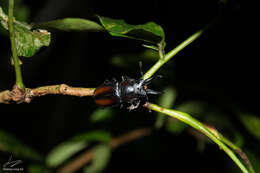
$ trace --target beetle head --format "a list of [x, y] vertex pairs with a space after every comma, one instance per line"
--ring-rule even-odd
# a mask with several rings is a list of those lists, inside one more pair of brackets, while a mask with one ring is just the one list
[[136, 87], [140, 95], [150, 95], [148, 94], [155, 95], [159, 95], [160, 93], [160, 92], [149, 89], [147, 85], [149, 85], [154, 79], [158, 78], [162, 78], [162, 76], [160, 75], [156, 75], [156, 76], [143, 80], [145, 79], [142, 79], [140, 80]]

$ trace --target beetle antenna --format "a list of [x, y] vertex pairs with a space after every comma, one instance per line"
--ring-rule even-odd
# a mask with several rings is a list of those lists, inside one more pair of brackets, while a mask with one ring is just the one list
[[141, 76], [143, 76], [144, 75], [142, 69], [142, 61], [139, 61], [139, 65]]
[[162, 93], [160, 92], [149, 89], [146, 89], [146, 93], [148, 94], [155, 95], [160, 95]]
[[152, 81], [153, 80], [157, 78], [162, 78], [162, 76], [160, 75], [156, 75], [154, 76], [149, 78], [144, 81], [144, 84], [147, 85], [151, 83]]

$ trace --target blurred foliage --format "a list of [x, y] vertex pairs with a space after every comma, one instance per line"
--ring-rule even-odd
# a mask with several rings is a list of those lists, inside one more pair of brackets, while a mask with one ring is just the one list
[[30, 147], [24, 144], [14, 136], [0, 129], [0, 151], [3, 151], [12, 153], [19, 157], [28, 159], [33, 160], [40, 160], [43, 158], [39, 154]]
[[56, 147], [50, 152], [46, 158], [46, 162], [47, 166], [51, 167], [55, 167], [60, 165], [61, 164], [66, 160], [76, 153], [78, 152], [87, 146], [87, 143], [84, 141], [76, 141], [78, 142], [72, 141], [74, 142], [65, 142], [61, 144]]
[[[16, 0], [15, 2], [14, 11], [14, 15], [17, 20], [21, 21], [28, 22], [30, 15], [30, 9], [24, 4], [23, 0]], [[0, 5], [7, 14], [8, 11], [8, 1], [4, 0], [2, 1], [0, 1]]]
[[[175, 101], [177, 97], [177, 93], [175, 89], [171, 88], [167, 88], [163, 90], [163, 94], [159, 97], [158, 103], [163, 107], [167, 108], [171, 108]], [[167, 117], [161, 113], [157, 113], [157, 118], [155, 122], [155, 128], [161, 128], [163, 125], [165, 121], [165, 120]]]
[[246, 151], [246, 153], [254, 168], [256, 173], [260, 172], [260, 159], [258, 155], [257, 157], [257, 154], [251, 151]]
[[139, 53], [123, 53], [114, 55], [110, 60], [111, 64], [122, 68], [126, 68], [126, 69], [130, 67], [129, 64], [136, 64], [136, 59], [145, 63], [145, 62], [149, 62], [158, 59], [158, 52], [155, 51], [151, 49], [147, 49]]
[[105, 143], [109, 142], [110, 138], [110, 134], [108, 132], [104, 131], [90, 131], [92, 132], [87, 132], [82, 134], [78, 134], [69, 140], [60, 144], [53, 149], [47, 156], [46, 159], [46, 163], [48, 167], [56, 167], [63, 163], [63, 162], [67, 160], [75, 154], [77, 153], [88, 146], [90, 142], [98, 141], [101, 142]]
[[32, 164], [33, 165], [29, 165], [28, 169], [28, 173], [49, 173], [51, 172], [47, 169], [49, 168], [47, 168], [42, 165]]
[[92, 123], [93, 121], [93, 123], [107, 120], [113, 117], [113, 113], [112, 109], [98, 109], [90, 115], [90, 119]]
[[241, 114], [240, 112], [239, 117], [240, 119], [243, 124], [248, 131], [248, 132], [254, 136], [259, 140], [260, 140], [260, 118], [255, 115], [254, 115], [247, 113], [245, 113]]
[[106, 167], [110, 159], [111, 155], [111, 150], [109, 146], [104, 144], [100, 144], [95, 147], [95, 155], [94, 157], [91, 165], [84, 168], [84, 173], [99, 173], [103, 171]]
[[[30, 15], [30, 11], [28, 7], [23, 3], [23, 0], [16, 0], [15, 3], [14, 11], [14, 15], [17, 20], [27, 22], [29, 19]], [[7, 12], [8, 6], [8, 1], [4, 0], [2, 1], [0, 1], [0, 8], [2, 7], [4, 12]], [[4, 28], [0, 27], [0, 34], [7, 36], [8, 34], [8, 33]]]

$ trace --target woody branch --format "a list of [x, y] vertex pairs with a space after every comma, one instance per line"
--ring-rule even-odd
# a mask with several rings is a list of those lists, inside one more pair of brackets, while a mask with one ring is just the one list
[[13, 89], [11, 90], [7, 90], [0, 92], [0, 103], [8, 104], [12, 102], [19, 103], [30, 103], [34, 97], [38, 97], [51, 94], [64, 95], [76, 96], [80, 97], [87, 96], [92, 96], [94, 91], [94, 89], [92, 88], [88, 88], [72, 87], [65, 84], [58, 84], [60, 85], [41, 86], [43, 87], [33, 88], [29, 88], [21, 89], [18, 85], [14, 85]]

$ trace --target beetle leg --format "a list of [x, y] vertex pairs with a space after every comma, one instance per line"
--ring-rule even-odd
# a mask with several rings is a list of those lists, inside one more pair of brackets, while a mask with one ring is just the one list
[[126, 108], [130, 111], [132, 110], [135, 109], [133, 104], [128, 107]]
[[130, 111], [137, 108], [140, 104], [140, 100], [136, 100], [136, 101], [132, 103], [129, 107], [126, 108]]

